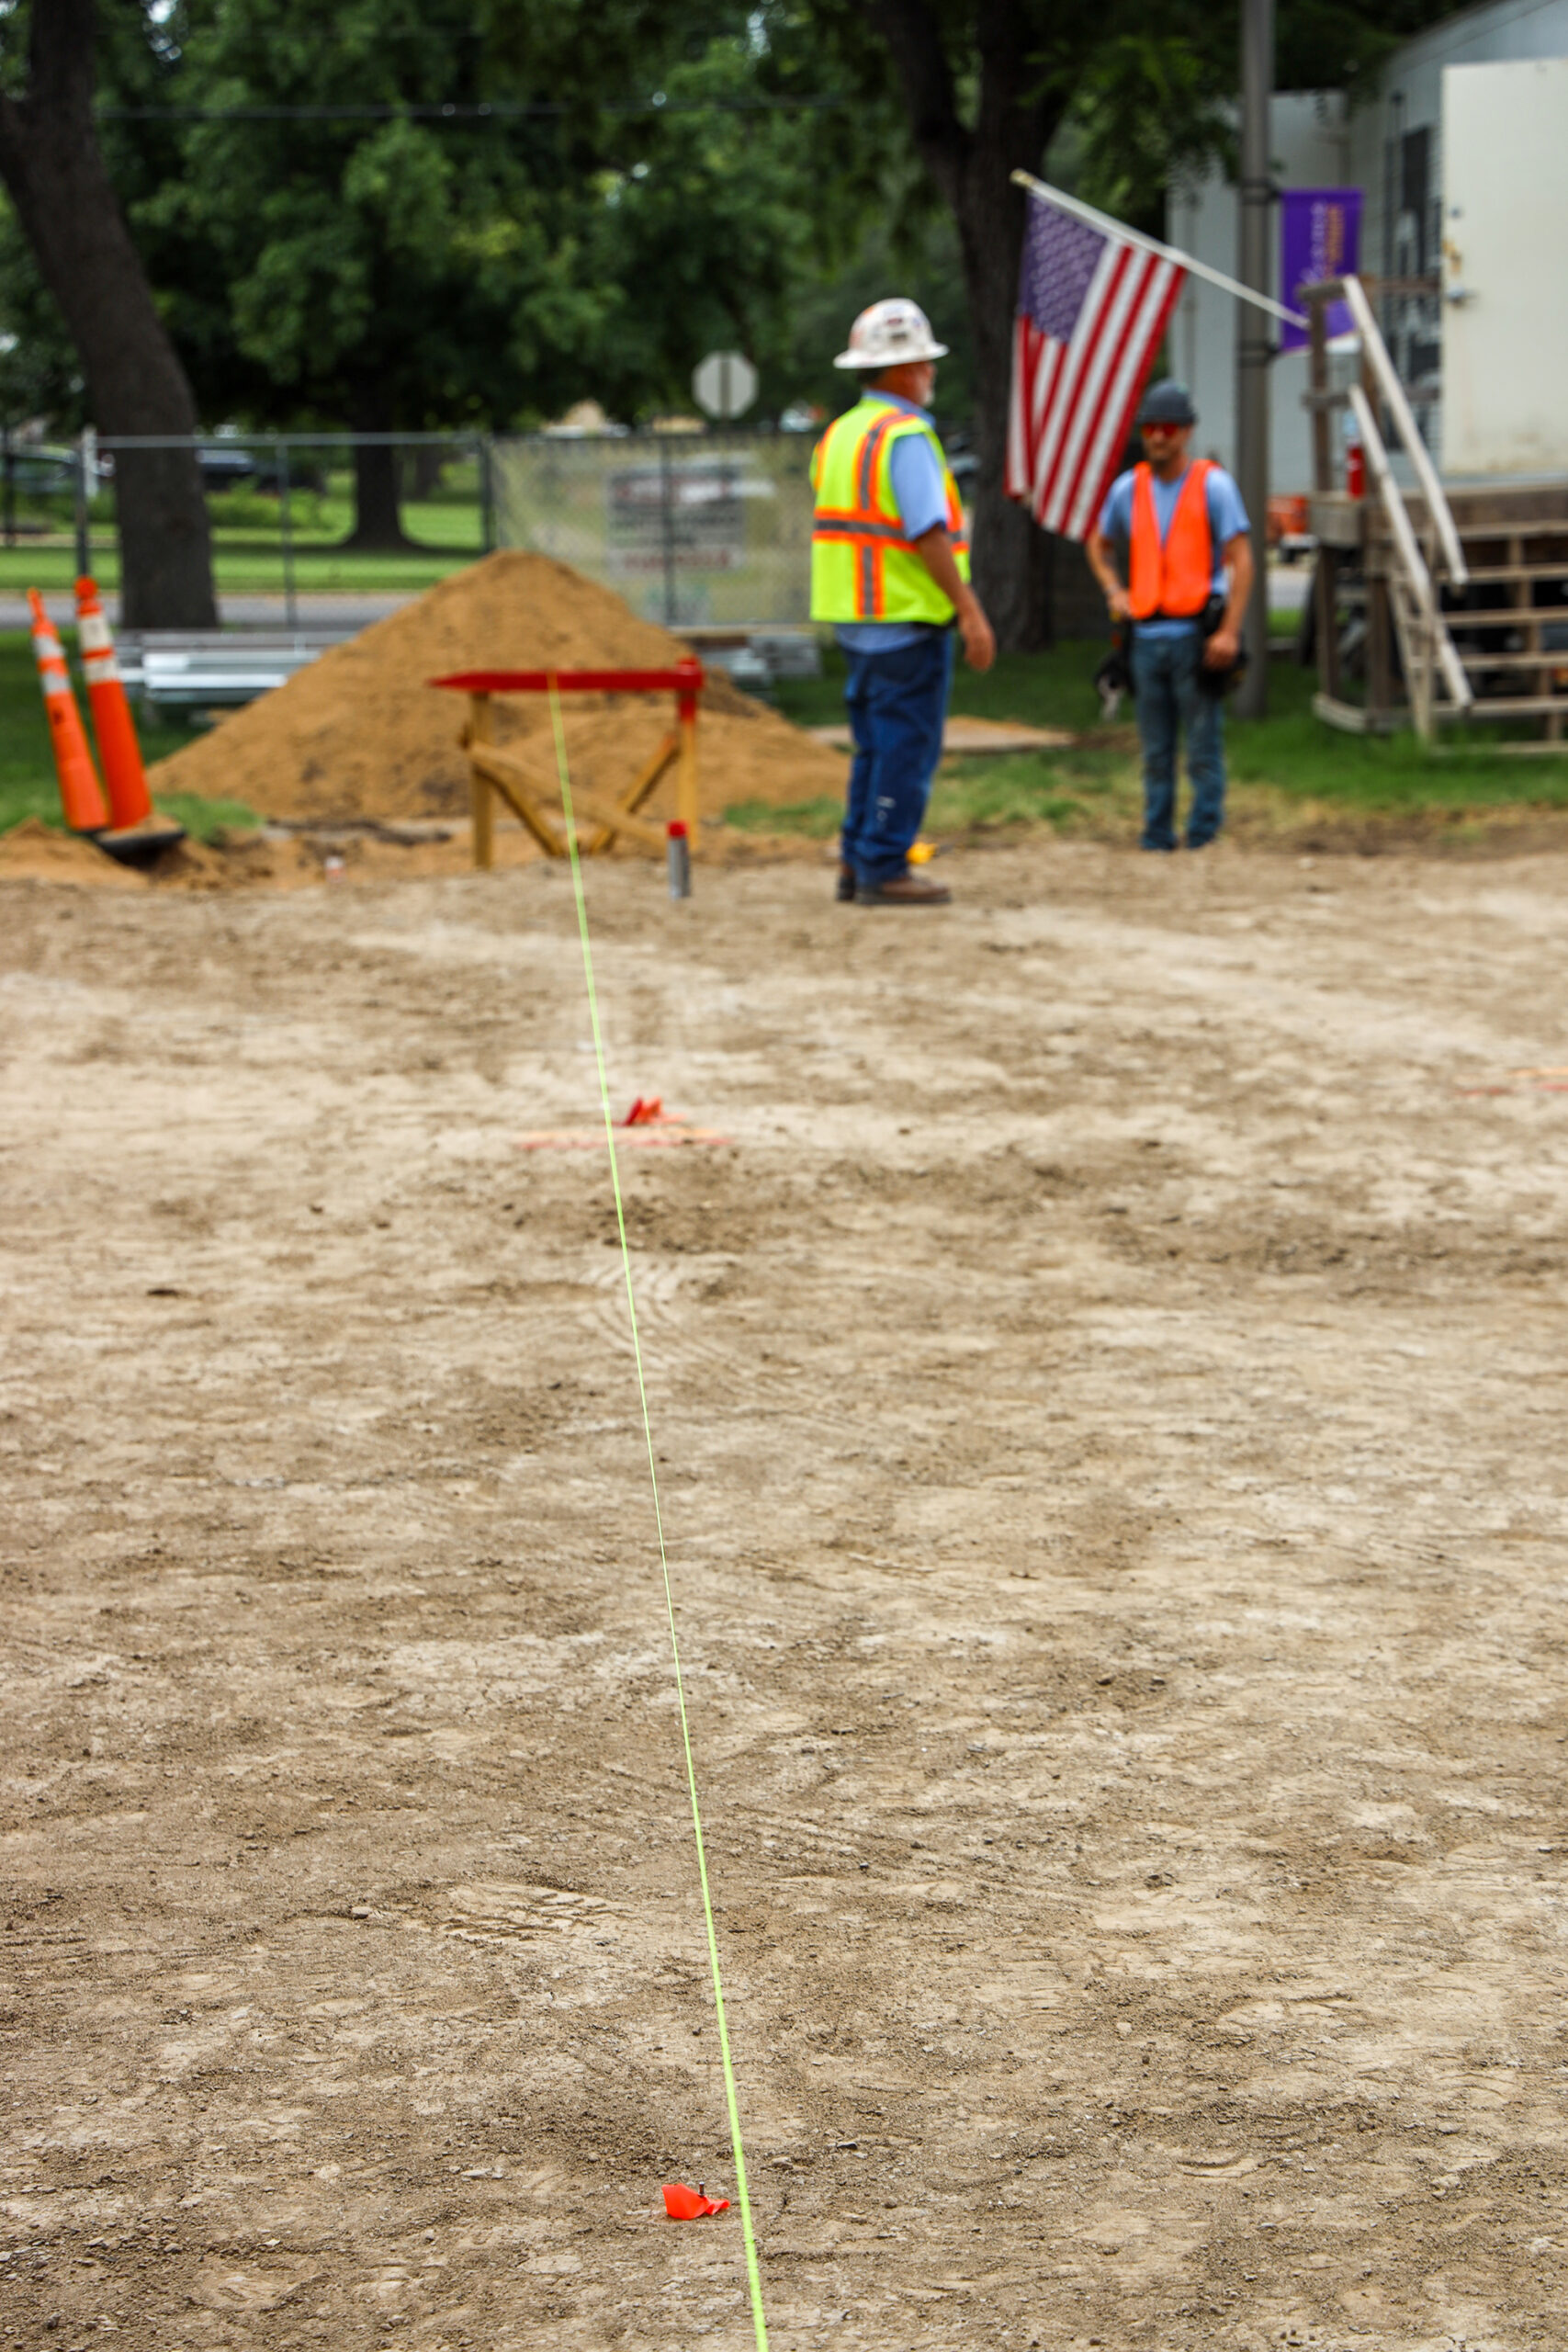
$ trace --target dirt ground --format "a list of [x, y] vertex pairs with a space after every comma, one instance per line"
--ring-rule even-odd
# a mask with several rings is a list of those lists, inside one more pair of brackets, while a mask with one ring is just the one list
[[[1564, 1599], [1568, 858], [1307, 860], [1222, 848], [1199, 861], [1055, 844], [949, 860], [959, 903], [942, 916], [834, 907], [821, 865], [699, 872], [695, 899], [672, 908], [655, 866], [590, 869], [597, 964], [616, 1098], [657, 1092], [733, 1143], [626, 1154], [628, 1213], [774, 2352], [1557, 2348], [1568, 2340]], [[568, 881], [543, 865], [495, 876], [215, 897], [2, 887], [5, 2062], [0, 2344], [741, 2352], [751, 2342], [737, 2214], [682, 2227], [660, 2218], [662, 2180], [733, 2188], [620, 1272], [603, 1158], [516, 1148], [523, 1132], [592, 1124], [592, 1063]]]

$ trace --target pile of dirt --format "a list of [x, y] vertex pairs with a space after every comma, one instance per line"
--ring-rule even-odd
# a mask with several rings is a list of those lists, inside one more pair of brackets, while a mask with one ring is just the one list
[[[152, 790], [238, 800], [272, 820], [316, 821], [458, 815], [468, 807], [468, 770], [457, 738], [468, 709], [462, 696], [431, 690], [431, 677], [470, 667], [666, 667], [688, 649], [668, 632], [637, 617], [621, 599], [567, 567], [539, 555], [503, 550], [446, 580], [415, 602], [338, 648], [151, 772]], [[711, 672], [699, 722], [700, 805], [709, 817], [745, 801], [782, 805], [840, 792], [845, 762]], [[622, 790], [652, 753], [672, 719], [671, 697], [589, 696], [568, 699], [567, 736], [573, 779], [603, 794]], [[544, 697], [521, 695], [496, 702], [494, 739], [534, 772], [542, 792], [553, 789], [556, 762]], [[672, 779], [667, 777], [650, 806], [655, 813], [672, 814]]]
[[0, 880], [39, 880], [90, 887], [135, 888], [145, 886], [141, 875], [117, 864], [87, 840], [54, 830], [36, 817], [26, 819], [0, 837]]

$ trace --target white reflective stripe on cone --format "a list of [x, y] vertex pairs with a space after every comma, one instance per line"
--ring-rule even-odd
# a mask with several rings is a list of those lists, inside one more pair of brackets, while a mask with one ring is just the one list
[[116, 656], [112, 645], [107, 650], [88, 651], [84, 654], [84, 668], [90, 685], [118, 680], [119, 676]]
[[112, 635], [106, 618], [101, 613], [81, 615], [78, 623], [78, 642], [84, 656], [107, 652], [112, 655], [114, 650]]

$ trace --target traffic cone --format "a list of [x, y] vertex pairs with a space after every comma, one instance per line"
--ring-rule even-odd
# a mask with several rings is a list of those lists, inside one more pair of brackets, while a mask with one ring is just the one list
[[79, 650], [84, 666], [94, 729], [109, 804], [111, 824], [116, 830], [141, 825], [153, 814], [136, 730], [118, 671], [112, 635], [94, 580], [85, 576], [75, 582]]
[[49, 618], [38, 590], [30, 588], [27, 593], [33, 623], [32, 641], [51, 731], [63, 815], [72, 831], [95, 834], [107, 827], [109, 820], [75, 700], [59, 636]]

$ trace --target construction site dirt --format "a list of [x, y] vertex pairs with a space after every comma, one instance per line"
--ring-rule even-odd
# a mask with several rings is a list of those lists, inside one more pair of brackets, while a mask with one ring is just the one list
[[[947, 860], [956, 903], [941, 914], [835, 907], [825, 865], [705, 870], [679, 906], [653, 865], [602, 862], [586, 875], [611, 1080], [732, 1140], [624, 1155], [626, 1213], [773, 2347], [1449, 2352], [1561, 2346], [1568, 2262], [1568, 1829], [1563, 1808], [1568, 859], [1153, 857], [1050, 842]], [[663, 2182], [735, 2195], [616, 1227], [604, 1156], [517, 1147], [516, 1137], [592, 1125], [598, 1098], [569, 876], [545, 862], [498, 874], [206, 897], [0, 883], [4, 1132], [4, 2135], [0, 2168], [0, 2337], [13, 2345], [742, 2352], [751, 2342], [739, 2215], [667, 2222]]]

